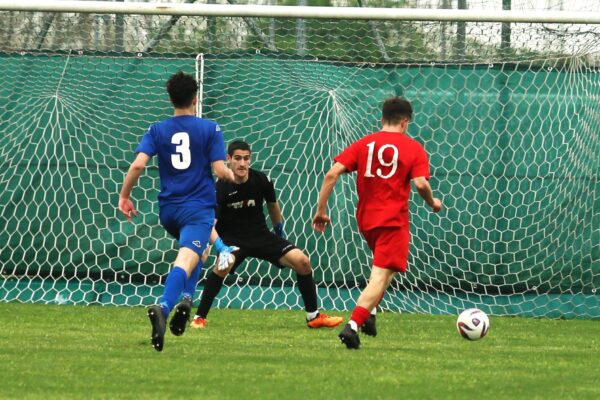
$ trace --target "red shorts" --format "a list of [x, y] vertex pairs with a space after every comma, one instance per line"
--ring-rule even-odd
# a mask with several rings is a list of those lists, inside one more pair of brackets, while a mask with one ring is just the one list
[[404, 227], [382, 227], [363, 232], [362, 233], [373, 253], [373, 265], [383, 268], [401, 272], [406, 272], [410, 237], [409, 225]]

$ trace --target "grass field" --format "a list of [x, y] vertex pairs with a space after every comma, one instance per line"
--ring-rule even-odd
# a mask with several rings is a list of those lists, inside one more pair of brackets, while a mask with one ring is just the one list
[[378, 316], [379, 335], [375, 338], [363, 337], [361, 350], [347, 350], [337, 339], [337, 330], [308, 330], [303, 323], [304, 313], [299, 311], [211, 310], [208, 328], [200, 332], [188, 330], [182, 338], [167, 334], [163, 353], [155, 352], [149, 342], [149, 327], [144, 308], [57, 306], [0, 303], [0, 399], [179, 399], [418, 399], [600, 399], [600, 325], [599, 321], [529, 319], [491, 316], [491, 330], [484, 340], [470, 343], [460, 337], [454, 327], [455, 317], [385, 313]]

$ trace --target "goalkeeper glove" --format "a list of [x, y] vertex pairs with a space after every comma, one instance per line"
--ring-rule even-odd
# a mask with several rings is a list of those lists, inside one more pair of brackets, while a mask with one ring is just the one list
[[285, 238], [283, 230], [283, 223], [279, 222], [281, 223], [277, 223], [274, 227], [274, 233], [281, 238]]
[[234, 261], [234, 256], [230, 254], [240, 249], [235, 246], [226, 246], [220, 237], [218, 237], [214, 244], [215, 249], [219, 252], [218, 259], [217, 269], [220, 271], [227, 269]]

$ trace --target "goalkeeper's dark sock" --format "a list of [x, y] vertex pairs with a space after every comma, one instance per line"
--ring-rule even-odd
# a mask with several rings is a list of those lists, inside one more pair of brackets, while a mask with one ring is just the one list
[[194, 297], [197, 285], [198, 279], [199, 281], [200, 274], [203, 268], [203, 264], [200, 260], [190, 276], [186, 281], [185, 286], [183, 290], [182, 296], [187, 297], [192, 301]]
[[[358, 327], [361, 327], [369, 317], [370, 315], [370, 311], [365, 308], [360, 306], [356, 306], [352, 312], [350, 324], [351, 324], [353, 330], [357, 331]], [[352, 323], [353, 321], [356, 325], [356, 326]]]
[[318, 310], [317, 301], [317, 295], [316, 286], [313, 279], [312, 272], [311, 273], [304, 275], [297, 274], [298, 288], [304, 303], [305, 309], [307, 313], [311, 313]]
[[182, 267], [175, 266], [169, 273], [165, 283], [163, 295], [160, 300], [160, 305], [164, 316], [167, 317], [175, 306], [184, 287], [187, 277], [186, 271]]
[[206, 319], [214, 300], [223, 286], [224, 280], [225, 278], [219, 276], [212, 271], [207, 275], [207, 276], [202, 293], [199, 306], [197, 310], [196, 315], [202, 318]]

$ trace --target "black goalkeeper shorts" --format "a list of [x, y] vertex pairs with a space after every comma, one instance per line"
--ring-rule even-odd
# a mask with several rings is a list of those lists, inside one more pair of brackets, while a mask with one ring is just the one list
[[239, 250], [234, 253], [236, 259], [230, 273], [234, 273], [238, 266], [248, 257], [256, 258], [267, 261], [280, 268], [285, 268], [278, 261], [286, 254], [297, 247], [285, 239], [278, 236], [270, 232], [265, 233], [247, 240], [226, 236], [228, 235], [219, 235], [226, 245], [239, 247]]

